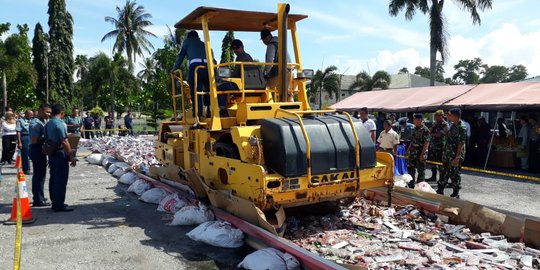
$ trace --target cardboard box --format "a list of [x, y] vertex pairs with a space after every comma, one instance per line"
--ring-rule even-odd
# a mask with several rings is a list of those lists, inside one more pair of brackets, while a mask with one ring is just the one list
[[524, 231], [524, 241], [526, 244], [531, 246], [535, 248], [540, 248], [540, 221], [536, 220], [527, 219], [525, 220]]
[[80, 135], [70, 133], [69, 135], [68, 133], [68, 141], [70, 145], [72, 150], [74, 150], [78, 149], [78, 146], [81, 138]]

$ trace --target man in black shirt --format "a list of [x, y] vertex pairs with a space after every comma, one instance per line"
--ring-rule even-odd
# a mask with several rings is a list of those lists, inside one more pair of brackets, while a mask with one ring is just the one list
[[84, 132], [84, 136], [86, 139], [90, 139], [94, 137], [94, 132], [92, 131], [94, 127], [94, 120], [91, 116], [89, 111], [86, 112], [86, 116], [83, 120]]
[[112, 130], [113, 128], [114, 130], [114, 122], [115, 122], [114, 118], [114, 114], [113, 112], [109, 112], [107, 116], [106, 115], [104, 119], [105, 123], [105, 130], [106, 128], [105, 134], [108, 136], [112, 136], [110, 135], [114, 134]]

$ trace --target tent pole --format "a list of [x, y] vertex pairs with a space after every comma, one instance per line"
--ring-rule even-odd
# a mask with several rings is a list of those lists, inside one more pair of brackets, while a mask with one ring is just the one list
[[[484, 169], [485, 170], [486, 170], [488, 161], [490, 156], [491, 149], [494, 137], [495, 131], [498, 127], [498, 123], [497, 121], [496, 119], [495, 123], [492, 134], [491, 135], [490, 143], [489, 144], [488, 151], [485, 162]], [[499, 112], [497, 112], [497, 116], [496, 118], [497, 120], [498, 116]]]
[[517, 137], [516, 122], [516, 113], [514, 110], [512, 113], [512, 124], [514, 133], [513, 134], [514, 137], [517, 141]]

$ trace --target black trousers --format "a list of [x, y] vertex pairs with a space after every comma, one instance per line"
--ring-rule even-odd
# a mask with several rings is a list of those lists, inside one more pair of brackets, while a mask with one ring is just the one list
[[537, 141], [530, 140], [529, 143], [529, 156], [528, 160], [529, 164], [529, 171], [535, 173], [540, 173], [540, 153], [539, 149], [540, 145], [540, 140], [535, 140]]
[[47, 157], [41, 152], [42, 146], [41, 144], [31, 144], [30, 147], [29, 155], [32, 161], [34, 171], [32, 177], [32, 186], [33, 202], [42, 202], [45, 200], [44, 191], [44, 186], [46, 178], [47, 162]]
[[2, 136], [2, 157], [0, 162], [6, 162], [11, 163], [16, 147], [16, 135], [6, 135]]

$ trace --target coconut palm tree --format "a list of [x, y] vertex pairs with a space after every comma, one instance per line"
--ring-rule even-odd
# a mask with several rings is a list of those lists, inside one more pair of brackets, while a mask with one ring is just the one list
[[389, 85], [390, 85], [391, 79], [390, 75], [385, 71], [378, 71], [371, 77], [367, 72], [363, 71], [356, 75], [355, 81], [350, 85], [349, 90], [350, 92], [355, 90], [364, 91], [370, 91], [376, 88], [384, 89], [388, 89]]
[[322, 92], [324, 91], [328, 94], [329, 98], [333, 98], [333, 94], [338, 94], [340, 86], [340, 80], [339, 76], [336, 72], [338, 67], [332, 65], [328, 67], [323, 71], [319, 70], [315, 73], [312, 80], [308, 86], [310, 95], [314, 95], [319, 94], [319, 100], [318, 104], [320, 109], [322, 108]]
[[148, 39], [149, 36], [156, 37], [156, 35], [144, 29], [153, 23], [148, 19], [152, 18], [151, 14], [146, 12], [143, 6], [137, 5], [135, 1], [127, 0], [124, 7], [120, 8], [118, 5], [116, 8], [117, 14], [117, 18], [106, 16], [104, 20], [114, 25], [114, 30], [109, 32], [102, 37], [102, 42], [111, 38], [116, 40], [113, 47], [113, 53], [123, 53], [125, 50], [129, 64], [135, 63], [137, 55], [143, 56], [143, 50], [150, 54], [150, 49], [155, 49]]
[[[400, 11], [404, 10], [406, 19], [411, 21], [417, 10], [424, 14], [429, 14], [430, 30], [430, 85], [433, 86], [435, 82], [436, 66], [436, 55], [438, 51], [441, 56], [441, 61], [445, 62], [448, 56], [446, 22], [443, 13], [444, 0], [391, 0], [389, 6], [389, 12], [391, 16], [397, 16]], [[478, 11], [483, 11], [492, 7], [492, 0], [453, 0], [454, 3], [464, 10], [470, 13], [473, 23], [474, 24], [480, 24], [481, 20]]]
[[76, 77], [80, 79], [81, 80], [85, 80], [89, 70], [89, 61], [87, 56], [85, 55], [77, 55], [74, 62], [76, 71]]
[[156, 63], [154, 59], [150, 57], [144, 59], [143, 63], [138, 64], [140, 65], [142, 69], [137, 73], [137, 77], [143, 80], [147, 83], [154, 79], [157, 73], [156, 72]]

